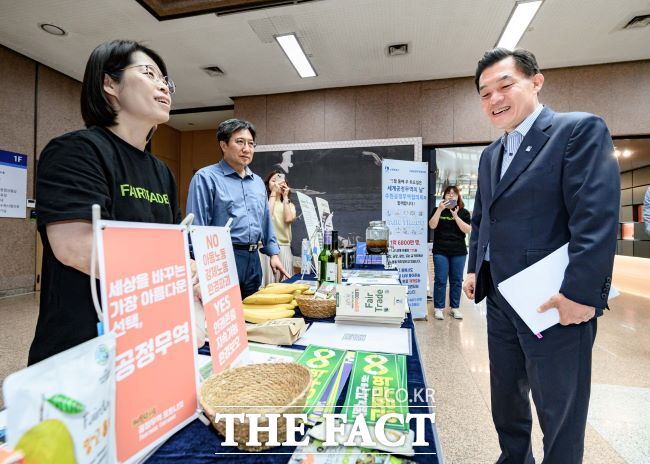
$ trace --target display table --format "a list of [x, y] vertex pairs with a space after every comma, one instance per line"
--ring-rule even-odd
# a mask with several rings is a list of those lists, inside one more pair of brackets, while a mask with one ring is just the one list
[[[200, 420], [195, 420], [173, 436], [148, 459], [146, 463], [179, 463], [190, 464], [223, 462], [224, 463], [287, 463], [296, 447], [278, 447], [262, 452], [242, 452], [235, 447], [221, 447], [222, 439], [211, 426], [205, 426]], [[431, 405], [427, 403], [426, 384], [412, 318], [410, 312], [401, 327], [411, 329], [411, 339], [412, 355], [407, 357], [407, 373], [409, 404], [412, 413], [431, 413]], [[430, 445], [425, 447], [414, 447], [416, 455], [410, 458], [414, 462], [432, 464], [443, 462], [439, 442], [435, 425], [427, 421], [425, 439]], [[347, 389], [347, 385], [339, 398], [339, 405], [343, 404]], [[207, 345], [199, 351], [205, 354], [210, 353]], [[286, 281], [292, 282], [300, 279], [300, 274]], [[335, 322], [331, 319], [319, 320], [319, 322]], [[414, 430], [415, 424], [413, 420], [410, 425]], [[302, 317], [298, 310], [295, 317]], [[315, 320], [304, 318], [307, 323]], [[294, 348], [303, 349], [304, 347], [294, 346]], [[413, 392], [419, 392], [418, 396]]]

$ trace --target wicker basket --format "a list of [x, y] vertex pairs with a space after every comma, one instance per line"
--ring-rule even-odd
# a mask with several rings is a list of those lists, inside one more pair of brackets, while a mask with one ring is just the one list
[[[297, 414], [302, 413], [310, 386], [310, 370], [296, 363], [270, 363], [268, 364], [255, 364], [226, 370], [218, 374], [214, 374], [203, 382], [200, 389], [200, 403], [220, 436], [225, 437], [225, 420], [214, 422], [215, 414], [250, 413], [263, 414], [258, 420], [259, 426], [268, 426], [268, 420], [263, 413], [281, 414], [277, 420], [278, 428], [277, 438], [280, 443], [286, 441], [286, 420], [282, 414]], [[234, 440], [238, 443], [237, 448], [246, 451], [260, 451], [272, 447], [265, 444], [268, 440], [268, 432], [258, 432], [258, 439], [263, 445], [258, 447], [245, 446], [249, 439], [249, 421], [247, 417], [244, 422], [234, 421]]]
[[335, 316], [336, 312], [336, 301], [333, 299], [316, 299], [312, 296], [298, 295], [295, 298], [302, 315], [309, 318], [320, 319], [329, 318]]

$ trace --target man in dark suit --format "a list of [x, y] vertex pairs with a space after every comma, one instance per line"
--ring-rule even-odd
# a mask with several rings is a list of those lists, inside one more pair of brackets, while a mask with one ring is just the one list
[[[478, 63], [475, 80], [484, 113], [495, 127], [505, 134], [485, 149], [479, 163], [478, 187], [473, 214], [467, 277], [463, 287], [468, 297], [479, 302], [487, 297], [487, 317], [492, 413], [502, 452], [498, 463], [528, 464], [534, 462], [531, 449], [531, 430], [532, 420], [529, 398], [531, 390], [544, 436], [544, 463], [582, 463], [590, 389], [592, 348], [596, 334], [597, 318], [607, 306], [617, 235], [620, 187], [620, 177], [609, 132], [602, 118], [586, 113], [556, 113], [540, 104], [537, 96], [545, 82], [533, 54], [523, 50], [494, 49], [487, 52]], [[538, 310], [558, 309], [561, 323], [543, 332], [543, 339], [535, 336], [497, 290], [498, 283], [538, 261], [568, 242], [569, 261], [560, 291]]]

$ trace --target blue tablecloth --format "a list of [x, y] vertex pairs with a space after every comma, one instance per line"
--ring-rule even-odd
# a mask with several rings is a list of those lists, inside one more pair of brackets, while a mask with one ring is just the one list
[[[287, 463], [296, 447], [279, 447], [256, 453], [243, 453], [235, 447], [221, 447], [222, 439], [211, 426], [205, 426], [200, 420], [196, 420], [174, 435], [147, 460], [147, 464], [160, 463], [174, 463], [193, 464], [221, 462], [226, 463], [250, 463], [279, 464]], [[426, 386], [419, 350], [415, 336], [413, 321], [409, 313], [407, 318], [401, 327], [411, 329], [412, 337], [412, 355], [407, 357], [407, 375], [409, 399], [409, 406], [415, 406], [411, 409], [411, 413], [426, 413], [431, 411], [421, 406], [428, 406], [425, 390]], [[438, 452], [439, 442], [435, 428], [428, 420], [424, 438], [430, 445], [425, 447], [414, 447], [416, 455], [410, 458], [413, 462], [432, 464], [443, 463], [442, 458]], [[339, 400], [339, 405], [343, 403], [347, 389], [347, 385]], [[209, 355], [209, 349], [207, 345], [199, 351]], [[301, 275], [292, 277], [288, 282], [299, 280]], [[415, 421], [411, 422], [411, 428], [415, 429]], [[333, 322], [333, 317], [332, 319], [318, 322]], [[308, 318], [305, 318], [306, 322], [314, 322]], [[272, 453], [288, 453], [286, 454], [270, 454]], [[297, 312], [296, 317], [302, 316]]]

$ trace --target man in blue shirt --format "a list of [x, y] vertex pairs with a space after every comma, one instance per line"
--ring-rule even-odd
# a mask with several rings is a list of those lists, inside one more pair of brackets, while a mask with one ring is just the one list
[[255, 128], [249, 121], [231, 119], [221, 123], [217, 132], [217, 139], [223, 153], [223, 158], [220, 162], [200, 169], [194, 176], [190, 185], [187, 203], [187, 213], [194, 213], [194, 224], [212, 226], [223, 226], [232, 218], [231, 233], [242, 299], [257, 291], [261, 285], [262, 273], [258, 252], [258, 243], [262, 241], [263, 247], [259, 250], [270, 257], [270, 264], [274, 272], [289, 277], [279, 258], [279, 248], [272, 225], [266, 194], [266, 190], [263, 180], [249, 169], [248, 165], [252, 162], [255, 149]]
[[649, 189], [645, 191], [645, 196], [643, 199], [643, 222], [645, 222], [645, 229], [646, 233], [650, 234], [650, 187], [647, 188]]

